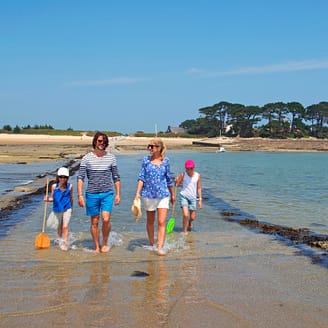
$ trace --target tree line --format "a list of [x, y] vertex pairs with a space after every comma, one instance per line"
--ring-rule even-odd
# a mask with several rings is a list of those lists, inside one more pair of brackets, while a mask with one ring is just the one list
[[[189, 119], [182, 122], [179, 127], [184, 129], [188, 136], [202, 136], [213, 137], [222, 136], [233, 137], [237, 136], [246, 138], [251, 137], [280, 138], [298, 138], [307, 137], [328, 138], [328, 102], [324, 101], [305, 107], [299, 102], [280, 102], [268, 103], [263, 106], [247, 105], [222, 101], [211, 106], [205, 107], [198, 109], [200, 116], [196, 119]], [[9, 125], [4, 125], [0, 132], [23, 133], [36, 133], [41, 130], [54, 133], [59, 132], [50, 125], [18, 126], [12, 127]], [[74, 131], [71, 127], [66, 130], [66, 133], [79, 133], [79, 131]], [[110, 133], [114, 135], [120, 135], [120, 133], [114, 132]]]
[[20, 128], [17, 124], [15, 127], [11, 127], [11, 126], [7, 124], [3, 126], [2, 130], [5, 132], [9, 132], [18, 133], [22, 132], [22, 130], [33, 130], [31, 129], [38, 130], [53, 130], [54, 128], [50, 125], [32, 125], [34, 126], [29, 125], [21, 127]]
[[321, 102], [305, 107], [300, 102], [280, 102], [268, 103], [263, 106], [246, 105], [222, 101], [211, 106], [205, 107], [199, 109], [200, 117], [196, 119], [187, 119], [178, 126], [184, 128], [188, 134], [197, 135], [205, 135], [209, 137], [226, 136], [232, 137], [237, 136], [246, 138], [251, 137], [284, 138], [299, 138], [311, 136], [319, 138], [328, 138], [328, 102]]

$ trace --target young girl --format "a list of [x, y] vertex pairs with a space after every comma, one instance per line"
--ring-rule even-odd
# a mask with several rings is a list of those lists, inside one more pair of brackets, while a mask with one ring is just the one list
[[183, 232], [191, 231], [193, 226], [192, 222], [196, 219], [197, 197], [198, 194], [198, 203], [200, 210], [202, 207], [202, 196], [201, 179], [201, 175], [194, 171], [195, 165], [194, 161], [188, 159], [185, 163], [186, 175], [185, 172], [180, 174], [176, 180], [176, 187], [179, 187], [182, 183], [182, 189], [180, 193], [180, 197], [181, 205], [183, 216]]
[[69, 172], [67, 168], [62, 167], [58, 170], [55, 182], [51, 185], [51, 193], [49, 198], [47, 194], [44, 201], [53, 202], [53, 211], [50, 215], [54, 221], [58, 222], [58, 226], [57, 229], [58, 235], [62, 240], [60, 243], [60, 248], [65, 251], [68, 250], [68, 242], [69, 222], [71, 217], [73, 205], [73, 189], [72, 184], [68, 182], [69, 176]]

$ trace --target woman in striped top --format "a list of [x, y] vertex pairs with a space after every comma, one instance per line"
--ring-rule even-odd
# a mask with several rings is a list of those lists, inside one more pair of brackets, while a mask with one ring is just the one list
[[[106, 150], [109, 144], [108, 137], [105, 133], [97, 132], [93, 139], [93, 151], [89, 152], [82, 158], [77, 179], [78, 202], [80, 207], [86, 207], [86, 214], [91, 217], [91, 225], [90, 230], [95, 246], [95, 252], [109, 252], [108, 242], [109, 234], [111, 230], [110, 216], [112, 211], [113, 203], [118, 206], [120, 202], [120, 177], [115, 156]], [[102, 224], [102, 241], [100, 244], [100, 235], [98, 225], [101, 214]], [[85, 200], [83, 194], [83, 186], [86, 177], [88, 182], [85, 192]]]

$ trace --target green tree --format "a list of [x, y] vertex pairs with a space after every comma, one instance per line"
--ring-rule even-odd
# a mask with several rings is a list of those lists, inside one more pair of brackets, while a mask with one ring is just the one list
[[321, 103], [311, 105], [306, 108], [306, 118], [311, 121], [311, 134], [316, 137], [321, 138], [323, 137], [324, 127], [324, 123], [327, 123], [328, 115], [328, 102], [319, 102]]
[[218, 119], [217, 118], [218, 114], [216, 109], [215, 106], [211, 106], [202, 108], [198, 109], [199, 113], [205, 115], [204, 119], [206, 120], [201, 122], [206, 124], [202, 124], [204, 128], [205, 127], [206, 134], [210, 137], [215, 136], [220, 134], [220, 123]]
[[192, 129], [195, 125], [196, 127], [197, 121], [194, 119], [188, 119], [190, 120], [186, 120], [181, 123], [180, 123], [179, 127], [182, 128], [183, 128], [189, 132], [188, 130]]
[[254, 130], [253, 125], [257, 123], [261, 120], [262, 108], [258, 106], [252, 106], [254, 105], [246, 106], [239, 104], [232, 104], [228, 110], [228, 122], [234, 126], [232, 130], [236, 132], [240, 137], [250, 137], [254, 136]]
[[12, 131], [12, 127], [9, 125], [4, 125], [3, 127], [3, 131], [4, 130], [9, 132]]
[[282, 138], [286, 137], [289, 130], [289, 122], [287, 125], [286, 120], [286, 115], [288, 114], [288, 110], [287, 105], [283, 102], [276, 102], [274, 103], [269, 103], [264, 105], [263, 108], [263, 118], [264, 118], [268, 119], [267, 130], [268, 128], [270, 132], [270, 136], [276, 138]]
[[301, 103], [297, 102], [289, 102], [285, 105], [287, 105], [288, 112], [291, 114], [290, 131], [292, 133], [294, 133], [296, 128], [298, 127], [297, 124], [298, 122], [298, 125], [303, 117], [304, 119], [305, 113], [305, 109], [303, 105]]
[[13, 131], [15, 134], [19, 134], [21, 132], [21, 128], [17, 125], [16, 125], [13, 130]]

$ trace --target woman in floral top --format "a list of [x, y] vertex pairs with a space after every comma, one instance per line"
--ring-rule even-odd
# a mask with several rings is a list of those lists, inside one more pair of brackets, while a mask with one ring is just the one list
[[157, 211], [158, 228], [157, 237], [157, 249], [158, 255], [165, 255], [166, 251], [163, 249], [165, 236], [166, 222], [167, 213], [169, 208], [169, 203], [174, 204], [175, 200], [174, 187], [173, 189], [174, 183], [170, 175], [170, 161], [165, 155], [166, 147], [160, 138], [153, 138], [147, 148], [151, 154], [143, 159], [141, 170], [140, 170], [135, 198], [137, 201], [140, 196], [143, 197], [144, 205], [147, 215], [147, 232], [149, 240], [151, 246], [154, 246], [155, 241], [154, 236], [155, 216]]

